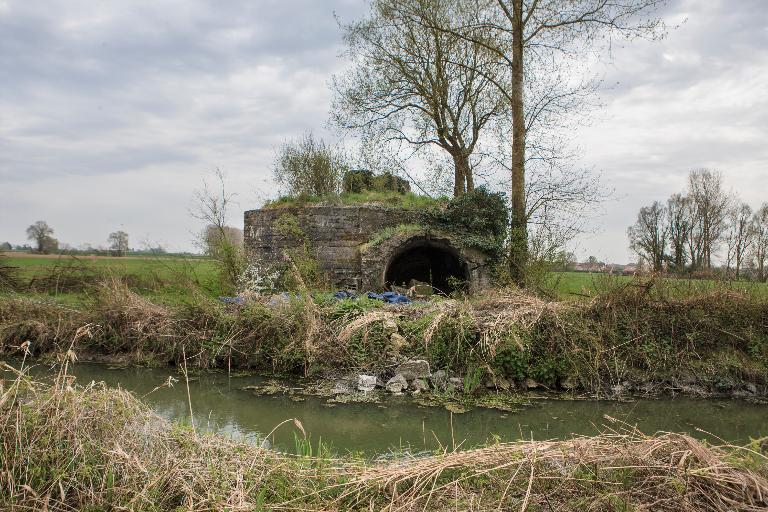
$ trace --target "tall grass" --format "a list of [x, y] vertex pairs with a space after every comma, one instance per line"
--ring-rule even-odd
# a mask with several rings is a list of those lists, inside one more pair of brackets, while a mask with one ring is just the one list
[[331, 459], [324, 453], [314, 452], [306, 438], [298, 442], [306, 456], [291, 456], [166, 422], [125, 391], [91, 383], [80, 387], [63, 370], [51, 384], [32, 382], [22, 372], [0, 389], [0, 507], [7, 510], [148, 510], [152, 511], [265, 510], [634, 510], [756, 511], [768, 508], [768, 462], [764, 440], [745, 446], [710, 446], [685, 435], [664, 433], [648, 436], [620, 425], [596, 437], [580, 437], [565, 441], [504, 443], [466, 451], [447, 451], [424, 457], [405, 456], [379, 463], [353, 458]]
[[[254, 368], [273, 373], [307, 375], [330, 371], [368, 370], [382, 373], [409, 357], [427, 358], [433, 366], [479, 382], [485, 377], [502, 377], [521, 382], [530, 378], [552, 389], [565, 384], [596, 393], [608, 393], [615, 384], [655, 384], [664, 387], [695, 383], [716, 391], [731, 391], [749, 382], [764, 391], [768, 380], [768, 300], [720, 288], [682, 298], [662, 287], [645, 282], [609, 289], [586, 304], [542, 300], [515, 290], [497, 291], [475, 299], [437, 301], [408, 307], [376, 305], [373, 301], [334, 301], [305, 294], [284, 300], [254, 299], [242, 307], [226, 306], [199, 293], [182, 305], [161, 305], [135, 293], [120, 280], [110, 280], [99, 287], [86, 307], [74, 308], [17, 297], [0, 299], [0, 353], [15, 353], [28, 340], [35, 355], [52, 354], [67, 348], [75, 333], [83, 331], [76, 348], [86, 357], [120, 357], [136, 362], [181, 364], [184, 352], [195, 367]], [[394, 326], [401, 337], [396, 345], [387, 326]]]

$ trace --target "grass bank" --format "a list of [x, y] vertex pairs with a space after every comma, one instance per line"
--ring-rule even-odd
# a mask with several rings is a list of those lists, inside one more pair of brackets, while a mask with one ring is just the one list
[[166, 255], [113, 257], [107, 256], [44, 255], [25, 253], [0, 253], [0, 293], [10, 290], [25, 296], [39, 298], [50, 298], [60, 303], [72, 305], [86, 304], [93, 289], [105, 280], [118, 279], [139, 294], [159, 302], [172, 303], [182, 302], [192, 294], [192, 290], [214, 297], [222, 292], [215, 262], [207, 258]]
[[661, 282], [667, 294], [682, 298], [698, 295], [715, 290], [727, 290], [738, 293], [743, 293], [768, 299], [768, 283], [763, 283], [752, 281], [735, 281], [699, 278], [695, 278], [670, 274], [659, 276], [637, 276], [568, 271], [566, 272], [550, 272], [546, 275], [541, 284], [543, 290], [562, 300], [588, 300], [608, 290], [633, 283], [653, 281], [657, 283]]
[[0, 507], [10, 510], [149, 510], [153, 511], [212, 510], [635, 510], [758, 511], [768, 507], [768, 462], [766, 440], [758, 440], [745, 447], [711, 446], [684, 435], [659, 433], [650, 437], [634, 430], [608, 432], [599, 436], [552, 442], [519, 442], [499, 444], [458, 452], [440, 451], [428, 456], [402, 456], [382, 462], [350, 457], [335, 459], [322, 456], [290, 456], [218, 436], [198, 434], [192, 427], [165, 423], [128, 392], [96, 385], [76, 386], [63, 371], [52, 384], [35, 383], [21, 376], [0, 389]]
[[605, 396], [620, 390], [649, 392], [654, 389], [698, 389], [726, 393], [745, 390], [764, 395], [768, 384], [768, 301], [760, 296], [716, 288], [682, 298], [668, 291], [662, 282], [632, 282], [606, 291], [588, 302], [548, 302], [515, 290], [496, 291], [471, 299], [438, 301], [407, 306], [384, 306], [375, 300], [334, 300], [327, 295], [299, 296], [284, 300], [254, 299], [241, 306], [225, 305], [200, 294], [178, 305], [159, 304], [133, 292], [123, 282], [113, 280], [98, 287], [89, 297], [89, 303], [74, 307], [12, 295], [0, 297], [0, 352], [17, 355], [29, 351], [36, 356], [54, 355], [73, 346], [82, 358], [119, 358], [126, 361], [161, 365], [186, 363], [194, 367], [248, 368], [281, 375], [314, 376], [359, 371], [373, 372], [387, 379], [395, 365], [409, 358], [426, 358], [432, 366], [464, 379], [466, 393], [478, 391], [483, 381], [505, 378], [521, 386], [531, 381], [550, 389], [580, 390]]

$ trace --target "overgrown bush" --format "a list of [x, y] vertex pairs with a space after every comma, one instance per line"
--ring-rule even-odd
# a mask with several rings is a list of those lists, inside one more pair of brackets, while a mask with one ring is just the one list
[[436, 208], [424, 210], [421, 214], [420, 224], [450, 234], [461, 246], [478, 249], [493, 257], [498, 258], [502, 256], [508, 227], [508, 213], [504, 194], [491, 192], [484, 187], [478, 187], [472, 191], [461, 195], [449, 201], [446, 207], [442, 209]]
[[276, 181], [284, 188], [284, 192], [293, 197], [304, 196], [313, 196], [322, 197], [327, 195], [338, 194], [343, 174], [347, 171], [348, 167], [344, 157], [338, 149], [328, 146], [322, 139], [317, 141], [310, 132], [297, 141], [284, 144], [279, 150], [276, 159], [273, 170]]

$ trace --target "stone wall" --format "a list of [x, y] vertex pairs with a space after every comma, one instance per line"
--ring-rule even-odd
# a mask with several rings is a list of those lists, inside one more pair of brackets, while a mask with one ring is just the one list
[[448, 235], [424, 231], [410, 231], [392, 236], [376, 244], [369, 243], [374, 235], [385, 229], [416, 222], [415, 215], [408, 210], [371, 206], [304, 206], [274, 208], [246, 211], [244, 217], [244, 242], [247, 256], [250, 261], [262, 265], [270, 265], [283, 261], [284, 250], [299, 247], [304, 243], [300, 236], [279, 227], [288, 221], [298, 223], [301, 233], [317, 259], [321, 270], [327, 274], [332, 285], [337, 288], [364, 290], [379, 290], [385, 287], [384, 277], [388, 264], [402, 247], [418, 244], [433, 244], [455, 252], [466, 263], [467, 277], [471, 288], [484, 287], [488, 282], [487, 258], [477, 251], [461, 249], [454, 244]]

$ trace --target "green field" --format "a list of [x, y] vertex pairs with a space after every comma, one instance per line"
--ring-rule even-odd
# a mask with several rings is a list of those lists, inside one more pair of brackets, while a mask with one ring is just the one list
[[[20, 291], [26, 294], [52, 296], [63, 302], [75, 302], [94, 285], [107, 278], [115, 277], [123, 279], [130, 287], [141, 294], [166, 302], [177, 302], [187, 297], [195, 290], [212, 297], [224, 294], [219, 285], [215, 262], [207, 258], [166, 255], [116, 257], [102, 256], [36, 255], [32, 254], [5, 253], [2, 265], [14, 268], [22, 284]], [[580, 272], [551, 272], [543, 284], [543, 290], [562, 300], [588, 300], [598, 294], [623, 286], [644, 286], [651, 278]], [[768, 297], [768, 283], [737, 282], [679, 278], [655, 278], [654, 289], [662, 288], [669, 295], [681, 297], [703, 292], [718, 287]]]
[[30, 295], [53, 296], [59, 301], [69, 303], [76, 302], [105, 279], [118, 278], [123, 280], [138, 293], [166, 302], [177, 302], [195, 289], [209, 296], [217, 296], [220, 292], [214, 261], [207, 258], [164, 255], [114, 257], [98, 256], [44, 255], [4, 253], [1, 265], [12, 268], [21, 285], [19, 291]]
[[[552, 290], [558, 298], [568, 300], [589, 299], [597, 294], [622, 286], [641, 286], [648, 283], [652, 278], [582, 272], [553, 272], [548, 276], [546, 287]], [[768, 297], [768, 283], [759, 283], [744, 281], [719, 281], [707, 279], [693, 279], [678, 277], [655, 278], [654, 286], [661, 287], [672, 296], [683, 297], [703, 292], [719, 287], [764, 297]]]

